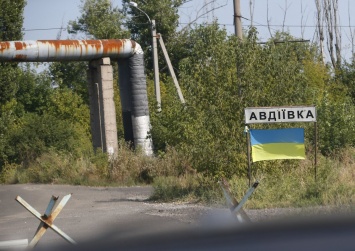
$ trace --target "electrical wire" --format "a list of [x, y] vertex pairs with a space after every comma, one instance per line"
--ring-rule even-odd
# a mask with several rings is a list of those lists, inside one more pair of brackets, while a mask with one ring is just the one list
[[[284, 24], [286, 25], [270, 24], [262, 24], [254, 22], [253, 26], [258, 27], [277, 27], [296, 28], [316, 28], [319, 26], [315, 25], [290, 25]], [[58, 28], [52, 27], [54, 28], [27, 28], [29, 29], [23, 28], [22, 31], [27, 32], [35, 31], [52, 30], [62, 30], [64, 31], [68, 29], [66, 28], [61, 28], [63, 27]], [[355, 28], [355, 25], [339, 25], [334, 28]], [[234, 26], [234, 24], [218, 23], [218, 25], [223, 26]], [[149, 23], [134, 23], [137, 25], [149, 25]], [[179, 25], [188, 25], [189, 23], [180, 22]], [[251, 25], [248, 25], [244, 24], [243, 27], [248, 27]], [[325, 28], [328, 27], [324, 25], [320, 26]], [[122, 25], [126, 25], [129, 23], [122, 23]]]

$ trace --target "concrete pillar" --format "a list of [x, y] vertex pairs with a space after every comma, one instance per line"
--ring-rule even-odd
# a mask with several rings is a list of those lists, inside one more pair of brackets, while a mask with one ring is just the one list
[[110, 58], [102, 58], [102, 59], [90, 61], [88, 74], [88, 83], [90, 106], [90, 117], [92, 137], [93, 145], [95, 149], [100, 148], [105, 152], [112, 156], [116, 156], [118, 149], [117, 129], [116, 120], [116, 114], [114, 101], [113, 78], [113, 69], [110, 63]]

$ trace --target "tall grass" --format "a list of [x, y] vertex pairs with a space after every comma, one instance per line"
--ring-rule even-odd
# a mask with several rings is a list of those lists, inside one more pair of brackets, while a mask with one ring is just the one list
[[[103, 186], [153, 185], [154, 190], [151, 199], [162, 201], [190, 201], [211, 204], [224, 204], [223, 194], [218, 184], [219, 177], [213, 177], [196, 171], [191, 165], [192, 161], [178, 152], [173, 148], [168, 148], [166, 152], [154, 157], [146, 157], [139, 151], [132, 151], [125, 142], [120, 142], [118, 154], [116, 158], [110, 161], [105, 153], [99, 153], [78, 159], [69, 154], [50, 151], [42, 155], [29, 165], [6, 164], [0, 174], [0, 182], [9, 184], [16, 183], [46, 183]], [[315, 179], [315, 168], [312, 160], [296, 161], [289, 165], [285, 162], [281, 169], [279, 162], [275, 162], [275, 168], [267, 169], [262, 167], [253, 169], [253, 181], [258, 180], [260, 184], [246, 204], [246, 208], [297, 207], [322, 205], [345, 206], [355, 207], [355, 148], [348, 148], [329, 157], [320, 156], [317, 168], [317, 179]], [[228, 178], [233, 195], [239, 200], [243, 197], [248, 188], [248, 180], [246, 176], [233, 176]]]
[[[264, 169], [254, 170], [252, 182], [259, 181], [259, 185], [245, 206], [249, 208], [292, 207], [316, 206], [320, 205], [343, 206], [355, 207], [355, 148], [350, 148], [327, 158], [322, 157], [318, 160], [317, 171], [317, 175], [315, 175], [315, 167], [311, 160], [298, 161], [298, 165], [292, 165], [279, 168], [279, 164], [273, 171], [265, 171]], [[155, 188], [153, 197], [163, 200], [169, 200], [173, 199], [188, 200], [194, 199], [208, 203], [222, 202], [224, 200], [220, 189], [217, 185], [218, 177], [201, 178], [201, 175], [194, 175], [193, 179], [190, 175], [182, 177], [161, 177], [155, 180], [154, 186]], [[249, 187], [249, 182], [246, 177], [234, 176], [229, 178], [229, 182], [233, 195], [239, 200], [243, 197]]]

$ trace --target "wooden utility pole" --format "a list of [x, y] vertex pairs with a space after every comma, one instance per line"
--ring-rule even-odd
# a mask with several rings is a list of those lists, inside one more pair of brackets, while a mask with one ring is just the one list
[[242, 39], [242, 28], [241, 17], [240, 4], [240, 0], [234, 0], [234, 18], [235, 34], [238, 38]]

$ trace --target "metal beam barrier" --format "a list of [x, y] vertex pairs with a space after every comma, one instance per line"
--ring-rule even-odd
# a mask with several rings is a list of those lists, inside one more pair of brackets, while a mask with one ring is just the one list
[[67, 241], [72, 244], [76, 244], [76, 242], [56, 226], [52, 223], [67, 203], [71, 196], [71, 194], [67, 194], [69, 195], [64, 196], [59, 204], [53, 212], [52, 210], [57, 201], [58, 197], [52, 196], [45, 212], [43, 216], [35, 209], [18, 195], [15, 200], [20, 203], [23, 207], [36, 217], [37, 219], [41, 221], [33, 238], [27, 247], [34, 248], [40, 239], [44, 234], [49, 227], [55, 232]]
[[222, 179], [222, 180], [218, 182], [221, 187], [222, 190], [227, 203], [230, 210], [232, 214], [236, 216], [237, 220], [240, 222], [251, 222], [250, 218], [249, 217], [243, 209], [242, 207], [246, 202], [247, 200], [255, 190], [259, 183], [255, 182], [252, 187], [250, 187], [245, 195], [242, 199], [240, 203], [238, 202], [236, 198], [232, 196], [228, 182], [224, 179]]

